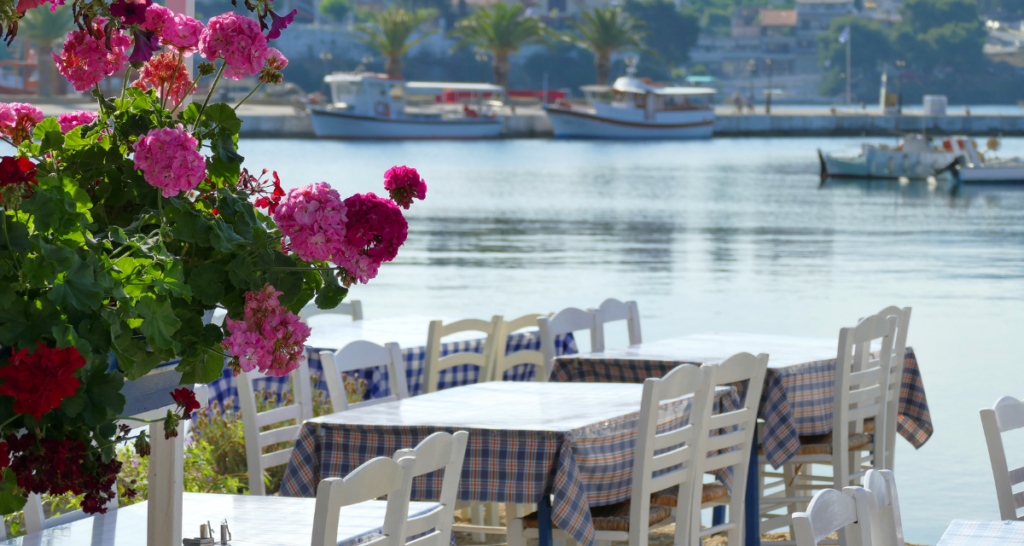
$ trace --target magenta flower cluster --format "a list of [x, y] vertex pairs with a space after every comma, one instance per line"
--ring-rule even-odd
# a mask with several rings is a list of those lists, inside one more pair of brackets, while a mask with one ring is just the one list
[[108, 41], [104, 28], [106, 20], [102, 18], [95, 18], [92, 30], [74, 30], [69, 33], [60, 54], [55, 53], [51, 54], [61, 75], [71, 83], [75, 90], [80, 92], [88, 90], [110, 75], [123, 69], [128, 61], [127, 49], [131, 44], [131, 38], [118, 29], [113, 32]]
[[98, 117], [98, 113], [87, 111], [75, 111], [70, 113], [64, 113], [57, 116], [57, 122], [59, 123], [62, 133], [66, 134], [76, 127], [89, 124], [95, 121]]
[[16, 145], [31, 138], [32, 132], [36, 125], [42, 121], [44, 116], [40, 109], [31, 104], [25, 103], [0, 103], [0, 134], [8, 138]]
[[331, 261], [345, 270], [340, 277], [346, 286], [357, 282], [365, 283], [376, 276], [382, 263], [393, 260], [408, 234], [408, 224], [398, 206], [393, 202], [370, 193], [354, 195], [343, 201], [328, 184], [322, 182], [290, 190], [275, 212], [274, 219], [278, 227], [287, 239], [287, 248], [305, 261]]
[[238, 359], [238, 371], [247, 372], [256, 369], [269, 376], [283, 377], [299, 366], [304, 358], [304, 344], [311, 330], [295, 315], [279, 304], [278, 297], [283, 294], [267, 283], [261, 291], [247, 292], [243, 320], [237, 321], [227, 318], [225, 322], [229, 334], [222, 343], [223, 347]]
[[205, 28], [201, 22], [183, 14], [177, 14], [165, 23], [161, 32], [163, 44], [175, 48], [187, 57], [198, 51], [198, 47]]
[[226, 65], [224, 75], [236, 81], [259, 73], [264, 67], [268, 53], [268, 39], [262, 33], [258, 23], [253, 19], [239, 15], [233, 12], [228, 12], [221, 15], [211, 18], [208, 25], [199, 42], [199, 51], [209, 61], [223, 58]]
[[135, 145], [135, 168], [142, 170], [145, 180], [154, 187], [161, 188], [163, 197], [173, 197], [184, 191], [192, 190], [206, 178], [205, 158], [197, 151], [198, 141], [180, 125], [175, 127], [152, 129]]
[[391, 198], [399, 205], [408, 210], [414, 198], [421, 200], [425, 199], [427, 188], [425, 181], [420, 176], [416, 169], [403, 166], [394, 166], [384, 174], [385, 181], [384, 186], [389, 192]]

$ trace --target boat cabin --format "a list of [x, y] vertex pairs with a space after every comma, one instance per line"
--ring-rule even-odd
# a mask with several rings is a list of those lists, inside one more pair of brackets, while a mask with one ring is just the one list
[[656, 85], [649, 80], [626, 76], [618, 78], [612, 86], [592, 85], [581, 86], [588, 104], [602, 114], [605, 106], [620, 110], [638, 110], [643, 112], [646, 120], [654, 120], [659, 112], [669, 112], [699, 110], [711, 110], [713, 106], [713, 97], [717, 90], [706, 87], [682, 87]]
[[350, 114], [383, 118], [433, 117], [494, 117], [504, 102], [504, 87], [481, 83], [441, 82], [422, 82], [393, 79], [384, 74], [368, 73], [334, 73], [324, 78], [330, 86], [332, 97], [332, 109], [345, 110]]

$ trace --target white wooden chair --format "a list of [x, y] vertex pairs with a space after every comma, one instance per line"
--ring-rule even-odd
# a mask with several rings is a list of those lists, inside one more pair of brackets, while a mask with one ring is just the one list
[[[891, 470], [869, 470], [865, 478], [865, 488], [875, 500], [874, 508], [878, 510], [871, 519], [872, 542], [874, 546], [905, 546], [899, 503], [894, 476]], [[859, 507], [858, 512], [862, 513], [869, 507]]]
[[[799, 493], [829, 488], [838, 490], [858, 483], [868, 470], [884, 468], [885, 434], [872, 434], [865, 432], [865, 422], [873, 418], [878, 430], [885, 430], [889, 373], [897, 322], [897, 317], [880, 315], [867, 316], [855, 327], [841, 328], [834, 384], [833, 431], [824, 435], [800, 438], [801, 447], [796, 456], [785, 463], [782, 472], [762, 471], [761, 494], [761, 531], [766, 532], [786, 526], [791, 526], [792, 516], [812, 499]], [[815, 476], [809, 470], [816, 464], [832, 465], [832, 476]], [[881, 340], [881, 349], [876, 358], [871, 355], [870, 345], [874, 340]], [[768, 463], [763, 454], [758, 461], [762, 466]], [[786, 508], [786, 514], [775, 513]], [[793, 542], [779, 542], [779, 546]]]
[[597, 331], [600, 338], [600, 344], [603, 348], [607, 346], [604, 328], [606, 323], [625, 320], [627, 324], [628, 337], [630, 346], [642, 344], [642, 340], [640, 324], [640, 317], [637, 302], [633, 301], [623, 302], [613, 298], [608, 298], [596, 310], [592, 308], [588, 311], [600, 311]]
[[[698, 367], [682, 364], [661, 379], [648, 378], [644, 383], [633, 468], [631, 499], [617, 504], [591, 508], [591, 514], [598, 544], [605, 544], [609, 541], [628, 541], [629, 546], [646, 546], [649, 530], [676, 523], [674, 545], [683, 546], [693, 545], [700, 527], [694, 509], [702, 495], [699, 459], [706, 450], [704, 435], [711, 405], [706, 400], [714, 398], [713, 377], [715, 366]], [[662, 403], [689, 395], [693, 396], [688, 422], [684, 426], [660, 433], [657, 432], [659, 412]], [[509, 519], [508, 546], [524, 546], [526, 538], [538, 538], [538, 521], [536, 513], [523, 518]], [[676, 509], [653, 502], [652, 497], [657, 492], [675, 494], [678, 505]], [[554, 538], [569, 539], [568, 535], [556, 528], [552, 530]], [[627, 528], [622, 530], [622, 520], [628, 516]], [[655, 456], [656, 451], [665, 451]]]
[[552, 369], [555, 356], [555, 338], [563, 335], [580, 331], [588, 331], [590, 335], [590, 352], [599, 352], [604, 350], [601, 338], [598, 311], [586, 311], [576, 308], [566, 308], [550, 317], [541, 316], [537, 319], [542, 350], [544, 354], [546, 366], [545, 379], [549, 376]]
[[383, 457], [377, 457], [361, 465], [344, 478], [328, 478], [321, 481], [317, 488], [311, 546], [336, 546], [338, 542], [338, 533], [341, 508], [387, 496], [387, 506], [381, 536], [363, 543], [361, 546], [371, 545], [384, 546], [406, 546], [406, 532], [414, 468], [416, 461], [414, 457], [405, 457], [398, 461]]
[[1002, 439], [1004, 433], [1024, 428], [1024, 401], [1005, 395], [994, 403], [993, 407], [980, 410], [980, 414], [992, 468], [1001, 520], [1016, 520], [1023, 519], [1017, 512], [1019, 508], [1024, 507], [1024, 492], [1014, 494], [1013, 487], [1024, 482], [1024, 467], [1010, 469]]
[[541, 335], [541, 350], [522, 350], [508, 354], [509, 337], [512, 333], [525, 328], [538, 328], [538, 319], [543, 315], [535, 314], [529, 314], [510, 321], [502, 321], [498, 332], [495, 337], [494, 363], [492, 367], [491, 381], [500, 381], [507, 370], [519, 365], [530, 364], [535, 367], [534, 381], [547, 381], [544, 346], [546, 340]]
[[[491, 365], [493, 361], [496, 342], [495, 338], [503, 320], [502, 316], [494, 316], [490, 322], [478, 319], [465, 319], [444, 325], [440, 320], [432, 321], [429, 326], [425, 362], [425, 392], [430, 393], [439, 390], [440, 372], [462, 365], [473, 365], [479, 368], [478, 382], [488, 381], [491, 376]], [[481, 332], [486, 336], [483, 353], [461, 352], [441, 357], [442, 338], [461, 332]]]
[[[714, 398], [713, 394], [704, 400], [706, 417], [700, 439], [702, 445], [696, 464], [698, 477], [710, 472], [732, 468], [732, 494], [723, 484], [716, 482], [703, 484], [699, 503], [696, 507], [694, 518], [692, 544], [700, 544], [699, 537], [726, 532], [730, 546], [744, 545], [744, 514], [746, 485], [749, 472], [751, 451], [754, 447], [758, 406], [760, 402], [769, 357], [765, 354], [754, 355], [747, 353], [738, 353], [719, 365], [706, 366], [712, 374], [711, 393], [719, 386], [738, 386], [746, 382], [743, 406], [735, 410], [713, 414]], [[701, 530], [699, 525], [701, 509], [728, 505], [728, 519], [723, 523]], [[651, 502], [676, 507], [676, 500], [673, 495], [656, 494]]]
[[427, 437], [416, 448], [399, 450], [394, 454], [393, 459], [398, 461], [406, 457], [414, 457], [416, 462], [411, 468], [412, 476], [417, 477], [444, 469], [439, 499], [440, 507], [426, 514], [411, 518], [407, 522], [406, 537], [419, 535], [433, 529], [433, 533], [416, 539], [417, 546], [449, 546], [454, 522], [454, 515], [462, 469], [469, 432], [460, 431], [453, 434], [438, 432]]
[[[879, 316], [897, 316], [897, 329], [893, 345], [893, 356], [890, 366], [890, 375], [888, 385], [885, 436], [885, 446], [886, 451], [884, 468], [892, 470], [894, 466], [894, 460], [900, 396], [907, 343], [907, 336], [912, 309], [911, 307], [899, 308], [895, 306], [890, 306], [879, 312]], [[865, 424], [865, 432], [875, 433], [874, 421]]]
[[[30, 493], [23, 509], [26, 532], [30, 534], [91, 517], [80, 509], [46, 519], [40, 494]], [[131, 431], [145, 428], [150, 437], [155, 439], [154, 446], [157, 450], [161, 445], [170, 447], [180, 453], [172, 454], [171, 460], [176, 456], [183, 459], [184, 441], [160, 442], [163, 436], [163, 423], [157, 423], [152, 425], [134, 420], [121, 420], [116, 424], [128, 426]], [[135, 419], [141, 419], [150, 420], [164, 417], [168, 410], [176, 411], [177, 405], [169, 405], [132, 416]], [[208, 402], [208, 391], [205, 385], [195, 388], [197, 400], [202, 407], [206, 407]], [[106, 510], [117, 510], [119, 505], [118, 494], [115, 486], [113, 494], [105, 505]], [[6, 537], [6, 527], [0, 524], [0, 534]], [[151, 461], [150, 470], [153, 472], [155, 463]], [[158, 437], [148, 431], [155, 430]], [[178, 487], [183, 489], [183, 484], [179, 483]]]
[[830, 489], [822, 490], [814, 496], [805, 512], [794, 513], [792, 517], [796, 546], [814, 546], [824, 543], [827, 536], [838, 531], [849, 546], [871, 546], [871, 518], [861, 512], [860, 507], [873, 505], [874, 500], [867, 491], [859, 487], [848, 487], [841, 491]]
[[[303, 422], [313, 417], [313, 411], [310, 376], [307, 359], [303, 359], [299, 367], [290, 374], [295, 403], [291, 405], [276, 408], [257, 414], [256, 396], [253, 381], [267, 376], [257, 371], [243, 372], [236, 377], [244, 431], [249, 484], [249, 494], [262, 496], [266, 494], [264, 473], [268, 468], [289, 463], [293, 449], [292, 445], [300, 433]], [[290, 446], [264, 455], [262, 448], [284, 443]], [[291, 422], [295, 420], [295, 424], [282, 426], [265, 432], [260, 432], [263, 427]]]
[[332, 309], [321, 309], [317, 307], [315, 303], [311, 302], [303, 307], [300, 311], [299, 316], [306, 323], [310, 317], [325, 314], [331, 314], [350, 315], [353, 321], [364, 319], [361, 301], [357, 300], [353, 300], [349, 302], [343, 302]]
[[[409, 397], [405, 364], [399, 344], [390, 342], [383, 347], [372, 342], [360, 340], [350, 343], [338, 351], [321, 351], [320, 355], [333, 413], [402, 399]], [[342, 374], [377, 367], [387, 368], [390, 395], [386, 397], [352, 403], [348, 402], [342, 379]]]

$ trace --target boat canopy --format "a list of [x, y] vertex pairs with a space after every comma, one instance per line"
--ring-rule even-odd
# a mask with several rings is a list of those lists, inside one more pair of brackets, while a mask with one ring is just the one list
[[349, 82], [365, 80], [374, 80], [396, 82], [404, 83], [405, 80], [389, 78], [388, 75], [380, 73], [357, 73], [337, 72], [325, 76], [324, 81], [328, 83], [337, 82]]
[[[619, 77], [615, 82], [611, 89], [615, 91], [627, 93], [642, 94], [652, 93], [656, 95], [712, 95], [717, 93], [717, 89], [705, 87], [662, 87], [656, 86], [633, 77]], [[605, 87], [603, 86], [584, 86], [587, 87]]]
[[473, 91], [487, 93], [504, 93], [504, 88], [498, 85], [482, 83], [448, 82], [443, 82], [411, 81], [406, 84], [407, 92], [411, 94], [433, 94], [442, 93], [446, 91]]

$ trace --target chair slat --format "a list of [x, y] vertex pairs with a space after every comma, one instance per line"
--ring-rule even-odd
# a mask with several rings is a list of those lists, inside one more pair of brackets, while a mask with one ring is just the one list
[[282, 422], [301, 418], [302, 409], [299, 404], [275, 408], [258, 414], [256, 420], [258, 428]]
[[709, 452], [724, 450], [739, 445], [749, 437], [750, 432], [743, 429], [730, 431], [709, 437], [702, 448]]
[[283, 427], [260, 433], [258, 441], [261, 447], [282, 443], [292, 443], [298, 436], [301, 431], [301, 425], [290, 425], [292, 426]]
[[654, 442], [654, 449], [658, 450], [676, 446], [690, 441], [695, 435], [695, 428], [691, 425], [687, 425], [678, 429], [656, 435]]
[[692, 455], [692, 451], [688, 446], [682, 448], [654, 456], [650, 471], [655, 472], [678, 465], [686, 463]]
[[749, 408], [742, 408], [730, 412], [713, 415], [708, 422], [708, 428], [713, 430], [716, 428], [727, 428], [747, 422], [750, 418], [749, 412]]
[[1009, 472], [1011, 483], [1012, 485], [1016, 485], [1024, 482], [1024, 467], [1019, 467], [1021, 468], [1014, 469]]
[[702, 467], [703, 471], [708, 472], [725, 468], [735, 465], [747, 463], [748, 456], [745, 452], [738, 450], [726, 453], [708, 457]]
[[280, 465], [287, 464], [290, 460], [293, 449], [289, 447], [269, 454], [263, 454], [261, 457], [264, 468], [268, 468]]

